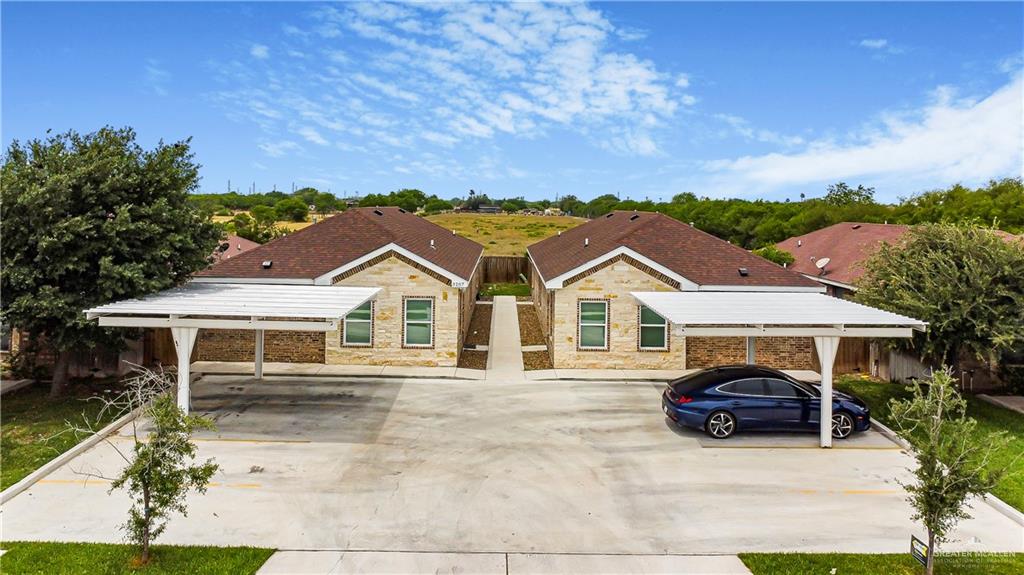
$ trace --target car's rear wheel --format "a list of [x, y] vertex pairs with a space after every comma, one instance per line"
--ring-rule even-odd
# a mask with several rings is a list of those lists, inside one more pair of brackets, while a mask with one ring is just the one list
[[853, 419], [850, 415], [844, 412], [834, 413], [832, 417], [832, 437], [840, 439], [844, 439], [848, 437], [852, 434], [854, 427]]
[[736, 421], [733, 415], [724, 411], [719, 411], [712, 414], [708, 419], [705, 425], [706, 432], [711, 436], [717, 439], [722, 439], [727, 438], [733, 434], [736, 428]]

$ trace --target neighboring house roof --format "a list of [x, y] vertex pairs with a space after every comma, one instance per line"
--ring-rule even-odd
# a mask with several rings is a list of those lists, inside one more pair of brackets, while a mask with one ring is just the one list
[[[627, 250], [646, 258], [664, 269], [700, 286], [771, 287], [816, 288], [820, 285], [721, 239], [660, 213], [648, 212], [615, 211], [529, 246], [528, 251], [543, 279], [547, 283], [574, 270], [599, 264], [606, 254]], [[738, 268], [745, 268], [748, 275], [741, 275]]]
[[[876, 251], [883, 242], [893, 244], [909, 230], [908, 225], [847, 222], [842, 222], [799, 236], [793, 237], [778, 243], [777, 247], [792, 254], [796, 260], [788, 268], [798, 272], [830, 281], [851, 285], [864, 273], [863, 261]], [[823, 270], [816, 268], [816, 261], [826, 257], [830, 260]]]
[[[910, 229], [910, 225], [854, 222], [842, 222], [799, 236], [795, 236], [777, 244], [778, 248], [793, 254], [795, 260], [789, 269], [830, 282], [837, 282], [851, 286], [866, 272], [862, 263], [884, 243], [894, 244]], [[1001, 230], [992, 230], [996, 235], [1006, 241], [1020, 241], [1021, 237]], [[816, 262], [825, 257], [830, 259], [822, 271], [815, 266]]]
[[[292, 279], [313, 280], [337, 270], [387, 246], [395, 246], [411, 255], [464, 280], [472, 276], [483, 250], [481, 245], [416, 215], [395, 207], [354, 208], [221, 262], [197, 274], [198, 278], [232, 278], [278, 280]], [[262, 262], [272, 261], [270, 268], [264, 268]]]
[[226, 260], [258, 247], [262, 245], [256, 242], [233, 234], [228, 234], [224, 240], [218, 245], [213, 254], [214, 258], [218, 261]]

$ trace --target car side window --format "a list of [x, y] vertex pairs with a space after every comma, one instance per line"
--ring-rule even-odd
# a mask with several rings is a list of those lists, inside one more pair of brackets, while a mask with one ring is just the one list
[[751, 378], [732, 382], [732, 389], [730, 393], [761, 396], [765, 395], [764, 380], [759, 378]]
[[803, 397], [803, 394], [788, 382], [777, 379], [767, 379], [768, 390], [768, 394], [774, 397], [795, 398]]

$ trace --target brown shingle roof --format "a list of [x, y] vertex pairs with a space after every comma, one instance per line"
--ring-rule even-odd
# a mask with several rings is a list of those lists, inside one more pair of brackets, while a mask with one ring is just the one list
[[[820, 285], [714, 236], [660, 213], [616, 211], [529, 246], [528, 251], [544, 279], [550, 280], [620, 247], [627, 247], [699, 285], [757, 286], [774, 287], [816, 287]], [[738, 268], [746, 268], [749, 275], [741, 276]]]
[[[795, 260], [790, 269], [803, 273], [847, 284], [853, 284], [864, 272], [862, 262], [878, 249], [882, 242], [896, 243], [909, 229], [908, 225], [846, 222], [842, 222], [803, 235], [790, 238], [780, 243], [776, 246], [794, 255]], [[815, 262], [825, 256], [830, 259], [823, 272], [816, 267]]]
[[[842, 222], [799, 236], [795, 236], [777, 244], [779, 248], [794, 254], [795, 262], [790, 265], [790, 269], [827, 280], [853, 285], [864, 273], [863, 262], [878, 249], [883, 242], [894, 244], [911, 228], [907, 225], [854, 222]], [[1005, 241], [1018, 241], [1018, 237], [1000, 230], [992, 231]], [[815, 262], [824, 257], [830, 258], [823, 272], [816, 267]]]
[[[481, 245], [422, 218], [395, 207], [354, 208], [221, 262], [196, 275], [203, 277], [259, 278], [276, 279], [312, 279], [338, 268], [390, 243], [397, 245], [463, 279], [470, 279], [483, 250]], [[269, 269], [264, 269], [261, 263], [267, 259], [273, 262]]]

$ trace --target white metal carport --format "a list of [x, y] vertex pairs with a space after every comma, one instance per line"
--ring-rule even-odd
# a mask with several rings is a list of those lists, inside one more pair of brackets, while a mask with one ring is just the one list
[[187, 414], [190, 406], [190, 358], [199, 329], [241, 329], [255, 331], [255, 378], [262, 378], [264, 330], [302, 331], [336, 331], [341, 320], [354, 309], [375, 297], [381, 288], [266, 284], [236, 284], [190, 283], [183, 286], [141, 298], [116, 302], [86, 310], [87, 319], [98, 319], [100, 326], [170, 328], [178, 357], [177, 378], [177, 403]]
[[631, 292], [637, 300], [663, 317], [674, 326], [674, 334], [683, 336], [747, 337], [747, 363], [754, 363], [755, 337], [790, 336], [813, 337], [821, 367], [820, 447], [831, 447], [832, 404], [824, 399], [832, 396], [833, 366], [841, 337], [909, 338], [915, 330], [924, 330], [927, 324], [919, 320], [818, 293], [798, 292]]

